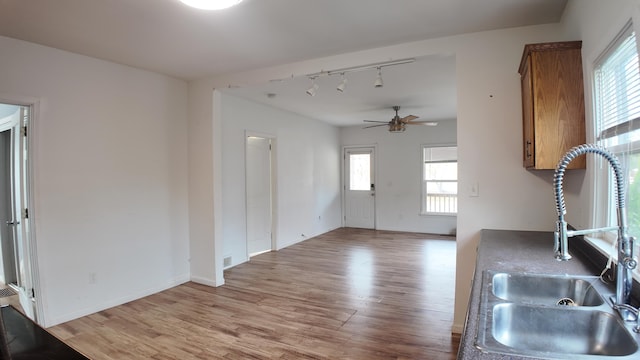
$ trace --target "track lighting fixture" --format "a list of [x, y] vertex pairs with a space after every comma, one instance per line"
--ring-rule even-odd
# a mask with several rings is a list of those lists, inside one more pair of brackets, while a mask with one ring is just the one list
[[376, 88], [380, 88], [383, 87], [383, 82], [381, 72], [381, 67], [377, 67], [378, 71], [377, 77], [374, 83], [374, 87]]
[[[377, 76], [374, 85], [375, 88], [379, 88], [383, 87], [383, 81], [381, 71], [382, 67], [394, 66], [398, 65], [407, 64], [415, 62], [415, 59], [411, 58], [394, 60], [350, 67], [330, 70], [324, 70], [314, 73], [307, 74], [302, 76], [306, 77], [311, 80], [311, 85], [305, 92], [310, 96], [314, 96], [319, 88], [315, 81], [317, 78], [325, 76], [332, 76], [340, 74], [342, 79], [340, 84], [336, 88], [337, 91], [343, 92], [346, 88], [347, 80], [345, 74], [348, 73], [368, 70], [377, 69]], [[290, 79], [288, 78], [284, 78], [280, 79], [274, 79], [269, 81], [276, 82]], [[296, 77], [293, 73], [290, 78]], [[403, 131], [402, 128], [396, 131]], [[190, 0], [181, 0], [184, 1], [192, 1]]]
[[306, 91], [306, 93], [310, 96], [315, 96], [316, 92], [317, 91], [319, 87], [315, 82], [315, 77], [311, 77], [310, 79], [311, 81], [311, 85]]
[[336, 90], [340, 92], [344, 92], [344, 91], [346, 87], [347, 80], [344, 73], [341, 73], [341, 77], [342, 79], [341, 83], [337, 86]]

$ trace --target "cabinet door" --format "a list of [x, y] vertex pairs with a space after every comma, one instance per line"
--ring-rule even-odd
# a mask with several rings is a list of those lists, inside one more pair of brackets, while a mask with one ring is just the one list
[[[554, 169], [560, 159], [571, 147], [584, 143], [585, 139], [584, 114], [584, 105], [581, 58], [579, 49], [537, 52], [531, 54], [531, 72], [535, 102], [533, 103], [535, 151], [535, 169]], [[585, 168], [585, 159], [582, 157], [572, 162], [568, 168]]]
[[535, 152], [534, 131], [533, 97], [532, 93], [531, 70], [531, 58], [527, 57], [527, 63], [521, 76], [521, 87], [523, 115], [523, 163], [524, 167], [529, 168], [535, 166], [535, 161], [534, 156]]

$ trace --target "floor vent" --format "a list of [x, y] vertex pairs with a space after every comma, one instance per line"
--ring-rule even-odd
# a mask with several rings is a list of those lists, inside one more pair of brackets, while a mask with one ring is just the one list
[[5, 289], [0, 289], [0, 298], [12, 296], [17, 294], [13, 289], [9, 288], [3, 288]]
[[230, 255], [229, 257], [225, 257], [223, 261], [223, 267], [227, 267], [231, 266], [232, 261], [232, 257]]

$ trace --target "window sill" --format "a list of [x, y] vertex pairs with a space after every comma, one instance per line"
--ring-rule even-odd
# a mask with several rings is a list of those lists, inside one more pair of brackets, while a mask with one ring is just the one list
[[[569, 240], [569, 245], [570, 251], [575, 253], [575, 255], [580, 255], [592, 268], [598, 275], [605, 269], [609, 256], [609, 252], [612, 248], [612, 244], [600, 239], [589, 238], [578, 236]], [[633, 274], [632, 301], [636, 307], [640, 302], [640, 278], [637, 274]], [[615, 278], [615, 265], [616, 251], [614, 251], [614, 262], [611, 269], [607, 271]]]
[[[613, 244], [602, 239], [585, 236], [584, 237], [585, 242], [590, 245], [598, 251], [605, 257], [608, 259], [610, 255], [614, 264], [615, 264], [617, 260], [617, 249], [613, 245]], [[632, 272], [633, 277], [636, 282], [640, 282], [640, 274], [636, 271]]]
[[440, 216], [440, 217], [444, 216], [449, 217], [453, 217], [453, 218], [457, 217], [457, 213], [451, 214], [453, 213], [419, 213], [419, 216]]

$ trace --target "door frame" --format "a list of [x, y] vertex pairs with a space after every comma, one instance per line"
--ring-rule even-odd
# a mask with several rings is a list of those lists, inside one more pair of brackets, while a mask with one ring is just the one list
[[21, 300], [21, 304], [25, 300], [33, 301], [33, 309], [34, 321], [39, 324], [43, 324], [44, 314], [44, 296], [41, 290], [37, 251], [36, 225], [34, 220], [37, 212], [35, 201], [36, 194], [34, 185], [36, 176], [35, 165], [37, 161], [36, 152], [36, 134], [37, 124], [42, 112], [42, 108], [40, 100], [36, 98], [0, 93], [0, 103], [30, 107], [29, 123], [27, 124], [28, 134], [25, 139], [28, 156], [26, 167], [27, 176], [26, 187], [24, 190], [27, 194], [27, 203], [22, 205], [29, 210], [28, 218], [22, 220], [27, 223], [29, 230], [27, 238], [25, 240], [27, 247], [26, 251], [29, 262], [32, 291], [33, 298], [24, 299], [24, 294], [20, 294]]
[[373, 202], [373, 214], [374, 222], [373, 229], [376, 230], [378, 222], [377, 215], [377, 196], [380, 188], [377, 182], [378, 176], [377, 144], [363, 144], [361, 145], [348, 145], [342, 146], [341, 169], [341, 190], [342, 214], [341, 221], [342, 227], [346, 227], [346, 175], [347, 177], [346, 168], [347, 163], [346, 160], [347, 151], [358, 149], [373, 149], [373, 164], [374, 168], [373, 175], [373, 182], [375, 184], [375, 194]]
[[270, 251], [277, 250], [277, 211], [277, 189], [276, 182], [277, 176], [276, 156], [275, 156], [277, 149], [277, 139], [275, 135], [249, 130], [245, 130], [244, 139], [244, 150], [245, 154], [244, 158], [245, 174], [244, 172], [245, 186], [245, 236], [246, 260], [250, 261], [248, 230], [247, 178], [247, 152], [248, 138], [252, 136], [269, 139], [271, 147], [269, 155], [270, 159], [270, 195], [271, 199], [270, 203], [271, 221], [271, 246]]

